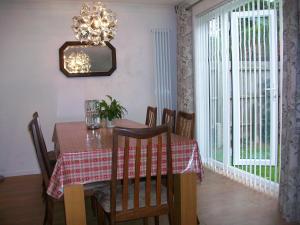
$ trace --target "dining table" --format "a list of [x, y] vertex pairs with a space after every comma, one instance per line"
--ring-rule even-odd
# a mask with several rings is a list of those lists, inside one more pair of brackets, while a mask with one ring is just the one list
[[[53, 171], [47, 191], [47, 194], [57, 199], [63, 197], [64, 187], [67, 185], [85, 184], [103, 181], [109, 181], [111, 178], [112, 142], [113, 128], [103, 127], [91, 130], [87, 128], [85, 122], [81, 121], [79, 122], [62, 122], [56, 123], [54, 127], [53, 138], [55, 153], [57, 158], [57, 162]], [[197, 187], [196, 189], [197, 179], [200, 183], [203, 178], [203, 168], [199, 151], [197, 141], [193, 139], [189, 139], [175, 134], [171, 134], [172, 167], [174, 176], [174, 220], [176, 225], [197, 225]], [[136, 128], [146, 128], [146, 125], [133, 121], [125, 119], [119, 119], [114, 122], [115, 127]], [[122, 155], [118, 154], [118, 179], [122, 179]], [[162, 174], [166, 174], [166, 154], [163, 146], [162, 161], [165, 162], [162, 166]], [[147, 146], [142, 144], [142, 153], [141, 158], [146, 157]], [[145, 176], [145, 169], [141, 168], [141, 176]], [[134, 167], [131, 171], [130, 177], [134, 177]]]

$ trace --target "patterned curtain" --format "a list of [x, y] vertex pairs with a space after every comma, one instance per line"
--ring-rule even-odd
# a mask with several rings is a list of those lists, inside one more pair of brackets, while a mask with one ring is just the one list
[[193, 45], [192, 34], [193, 36], [192, 29], [193, 31], [192, 24], [192, 14], [191, 10], [186, 10], [186, 6], [183, 4], [179, 4], [181, 5], [176, 6], [177, 22], [177, 108], [182, 111], [189, 112], [194, 112], [194, 86], [193, 63]]
[[282, 117], [281, 164], [281, 173], [279, 197], [279, 203], [282, 214], [285, 219], [290, 222], [300, 222], [300, 4], [299, 0], [283, 0], [283, 47], [284, 51], [283, 60], [283, 84], [282, 105], [283, 113]]

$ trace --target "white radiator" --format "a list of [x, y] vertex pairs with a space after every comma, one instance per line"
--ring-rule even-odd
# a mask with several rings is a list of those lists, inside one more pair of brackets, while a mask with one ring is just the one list
[[156, 103], [158, 111], [158, 123], [160, 125], [163, 108], [167, 108], [171, 109], [175, 108], [176, 96], [176, 91], [175, 87], [176, 83], [176, 72], [175, 74], [176, 65], [171, 49], [171, 33], [170, 29], [159, 28], [151, 29], [152, 33], [153, 41], [154, 57], [155, 89]]

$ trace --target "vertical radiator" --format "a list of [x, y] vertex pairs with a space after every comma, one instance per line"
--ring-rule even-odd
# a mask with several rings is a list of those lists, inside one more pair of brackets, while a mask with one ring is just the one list
[[160, 124], [163, 108], [167, 108], [171, 109], [175, 108], [176, 96], [176, 92], [174, 82], [176, 83], [176, 76], [175, 72], [176, 66], [174, 58], [172, 57], [171, 44], [171, 33], [170, 29], [159, 28], [151, 29], [153, 41], [154, 57], [154, 63], [155, 91], [156, 103], [158, 111], [158, 124]]

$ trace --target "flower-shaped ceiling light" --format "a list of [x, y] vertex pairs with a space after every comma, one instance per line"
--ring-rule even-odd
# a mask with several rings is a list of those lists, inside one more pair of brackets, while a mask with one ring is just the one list
[[76, 39], [82, 42], [87, 42], [94, 45], [101, 45], [106, 46], [105, 42], [113, 39], [116, 33], [116, 23], [117, 25], [116, 15], [110, 10], [105, 8], [104, 4], [100, 2], [96, 2], [91, 9], [88, 4], [84, 3], [80, 12], [80, 16], [73, 16], [73, 25], [72, 27], [75, 34]]
[[72, 52], [69, 56], [65, 56], [65, 61], [66, 69], [71, 73], [83, 73], [90, 72], [91, 65], [89, 56], [83, 52]]

